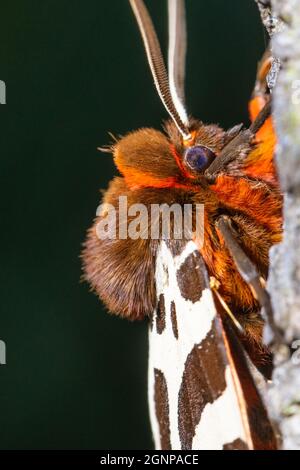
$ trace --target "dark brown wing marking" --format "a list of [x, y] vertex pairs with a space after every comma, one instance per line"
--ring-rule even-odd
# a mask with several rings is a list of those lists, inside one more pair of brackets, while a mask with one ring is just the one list
[[[207, 286], [207, 282], [206, 276], [203, 276], [202, 272], [206, 273], [204, 263], [201, 257], [191, 253], [184, 262], [178, 270], [177, 275], [177, 281], [182, 295], [184, 299], [192, 301], [194, 303], [200, 300], [202, 293], [203, 289]], [[191, 275], [192, 271], [196, 275]]]
[[165, 308], [165, 299], [164, 294], [160, 294], [158, 302], [157, 312], [156, 321], [156, 329], [158, 334], [162, 334], [162, 333], [164, 330], [166, 325], [165, 320], [166, 311]]
[[224, 444], [223, 449], [224, 450], [248, 450], [248, 448], [244, 441], [241, 440], [241, 439], [237, 439], [227, 444]]
[[159, 424], [162, 448], [167, 450], [171, 449], [170, 436], [169, 410], [168, 399], [168, 393], [166, 380], [163, 373], [160, 370], [156, 369], [154, 370], [155, 382], [155, 393], [156, 413], [157, 419]]
[[173, 333], [175, 338], [178, 339], [178, 329], [177, 318], [175, 302], [172, 299], [171, 304], [171, 317], [172, 327]]

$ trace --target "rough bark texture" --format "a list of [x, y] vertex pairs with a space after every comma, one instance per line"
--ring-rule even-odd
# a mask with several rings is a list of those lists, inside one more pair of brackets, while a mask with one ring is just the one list
[[[300, 285], [300, 0], [257, 0], [263, 22], [271, 36], [271, 47], [274, 58], [273, 69], [270, 77], [271, 87], [274, 86], [273, 95], [273, 113], [278, 141], [276, 160], [281, 186], [284, 193], [284, 238], [282, 243], [271, 250], [270, 257], [271, 266], [268, 284], [268, 289], [271, 295], [277, 325], [283, 330], [286, 345], [276, 348], [275, 354], [273, 380], [269, 388], [268, 399], [269, 412], [282, 433], [282, 449], [300, 449]], [[278, 69], [278, 63], [281, 68], [276, 78]]]

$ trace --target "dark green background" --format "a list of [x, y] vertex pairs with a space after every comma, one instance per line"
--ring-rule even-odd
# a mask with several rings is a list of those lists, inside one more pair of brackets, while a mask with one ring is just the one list
[[[0, 447], [4, 449], [103, 449], [152, 448], [148, 417], [146, 384], [147, 370], [147, 324], [132, 324], [107, 315], [96, 297], [89, 293], [87, 285], [80, 283], [80, 248], [99, 201], [99, 188], [105, 188], [115, 172], [110, 155], [98, 153], [96, 147], [109, 142], [108, 130], [118, 134], [144, 126], [158, 127], [166, 114], [154, 90], [136, 26], [126, 0], [2, 0], [0, 27], [0, 78], [7, 84], [7, 105], [0, 107], [1, 177], [1, 301], [0, 338], [7, 344], [7, 365], [0, 367]], [[264, 48], [264, 35], [254, 0], [188, 0], [189, 45], [187, 83], [188, 110], [201, 120], [218, 122], [226, 127], [247, 119], [247, 102], [253, 85], [257, 61]], [[148, 0], [155, 21], [164, 47], [166, 47], [166, 1]]]

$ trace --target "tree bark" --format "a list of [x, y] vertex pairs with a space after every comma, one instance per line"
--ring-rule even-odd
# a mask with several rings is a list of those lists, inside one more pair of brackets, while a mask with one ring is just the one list
[[[282, 439], [282, 449], [300, 449], [300, 0], [255, 0], [258, 5], [263, 23], [271, 37], [271, 48], [274, 59], [268, 81], [273, 94], [273, 115], [278, 142], [275, 158], [281, 187], [284, 194], [284, 235], [282, 243], [272, 248], [270, 254], [270, 272], [267, 286], [271, 296], [276, 324], [284, 332], [284, 344], [275, 348], [273, 377], [268, 393], [268, 404], [270, 416], [279, 427]], [[269, 337], [269, 331], [265, 330], [265, 337]]]

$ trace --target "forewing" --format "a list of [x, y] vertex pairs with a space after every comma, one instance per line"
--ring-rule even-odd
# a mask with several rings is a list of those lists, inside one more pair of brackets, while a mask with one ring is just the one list
[[253, 449], [253, 445], [242, 388], [231, 360], [227, 352], [221, 325], [209, 284], [209, 280], [203, 260], [194, 242], [188, 242], [181, 252], [176, 253], [162, 240], [157, 256], [156, 281], [158, 307], [153, 316], [149, 337], [150, 345], [149, 368], [149, 396], [150, 414], [156, 449], [195, 449], [199, 450], [212, 449]]
[[259, 392], [266, 392], [266, 383], [264, 378], [251, 361], [245, 352], [235, 332], [229, 323], [220, 321], [221, 327], [228, 359], [231, 365], [231, 369], [233, 373], [233, 378], [239, 391], [240, 403], [242, 403], [253, 443], [253, 449], [258, 450], [276, 450], [277, 446], [276, 437], [267, 413], [262, 396]]

